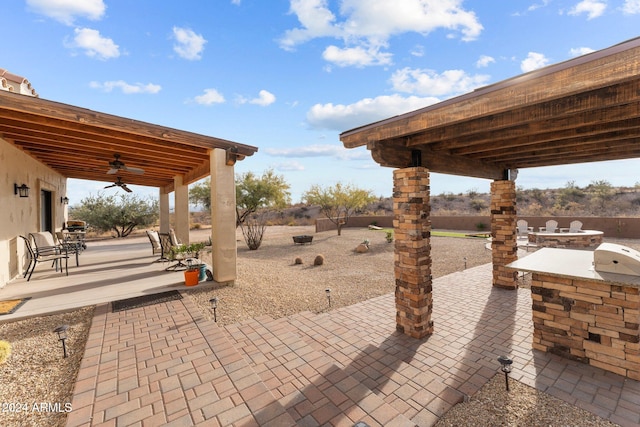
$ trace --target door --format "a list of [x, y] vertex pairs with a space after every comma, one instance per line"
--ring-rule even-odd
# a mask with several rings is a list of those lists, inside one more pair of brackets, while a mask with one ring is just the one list
[[53, 207], [52, 203], [53, 201], [52, 192], [45, 190], [41, 190], [41, 198], [40, 202], [41, 210], [40, 231], [48, 231], [53, 233]]

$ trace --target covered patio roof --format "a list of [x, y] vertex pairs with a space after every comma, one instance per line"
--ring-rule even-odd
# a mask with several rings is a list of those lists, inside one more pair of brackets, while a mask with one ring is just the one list
[[398, 168], [422, 165], [433, 172], [491, 179], [504, 179], [512, 169], [636, 158], [640, 157], [640, 37], [608, 48], [497, 83], [425, 108], [343, 132], [339, 137], [347, 149], [366, 145], [379, 165]]
[[210, 175], [210, 151], [215, 148], [226, 149], [229, 155], [239, 160], [258, 151], [255, 147], [217, 138], [156, 125], [38, 98], [0, 90], [0, 137], [67, 178], [103, 181], [115, 181], [116, 175], [106, 175], [116, 152], [128, 167], [144, 168], [144, 174], [135, 174], [121, 170], [117, 173], [124, 183], [158, 187], [168, 193], [174, 190], [174, 177], [182, 175], [184, 185]]

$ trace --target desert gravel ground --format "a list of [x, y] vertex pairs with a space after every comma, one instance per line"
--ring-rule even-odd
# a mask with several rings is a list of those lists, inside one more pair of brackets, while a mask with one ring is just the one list
[[[364, 229], [345, 229], [342, 236], [337, 236], [335, 231], [315, 234], [312, 227], [268, 227], [261, 249], [250, 252], [241, 240], [238, 249], [238, 279], [233, 286], [220, 285], [205, 291], [195, 289], [187, 291], [207, 316], [211, 316], [208, 300], [215, 295], [220, 299], [218, 322], [228, 324], [263, 314], [279, 317], [305, 310], [320, 312], [328, 309], [325, 293], [327, 287], [331, 288], [332, 307], [346, 306], [371, 297], [393, 292], [393, 244], [386, 243], [384, 232]], [[93, 306], [76, 311], [0, 324], [0, 338], [12, 342], [12, 354], [0, 368], [0, 425], [4, 427], [41, 426], [49, 427], [64, 426], [66, 418], [66, 404], [70, 402], [73, 388], [93, 314]], [[546, 426], [608, 426], [615, 425], [512, 380], [513, 393], [506, 400], [501, 377], [497, 377], [466, 403], [457, 406], [441, 420], [441, 426], [493, 425]], [[490, 252], [485, 248], [486, 240], [443, 237], [432, 237], [433, 278], [492, 261]], [[63, 359], [60, 344], [52, 330], [62, 324], [69, 324], [68, 358]], [[314, 234], [313, 243], [305, 246], [293, 245], [291, 235]], [[352, 250], [365, 239], [370, 241], [370, 252], [358, 255]], [[320, 267], [314, 266], [312, 261], [319, 254], [323, 255], [325, 264]], [[636, 241], [618, 241], [625, 245], [640, 249]], [[304, 260], [302, 265], [293, 264], [296, 256]]]

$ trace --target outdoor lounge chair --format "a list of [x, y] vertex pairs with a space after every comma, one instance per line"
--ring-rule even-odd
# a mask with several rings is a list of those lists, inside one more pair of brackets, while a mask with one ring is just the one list
[[30, 234], [30, 237], [20, 236], [25, 242], [25, 246], [29, 256], [29, 263], [25, 271], [24, 276], [29, 281], [34, 270], [38, 262], [52, 262], [55, 266], [57, 272], [59, 266], [62, 273], [62, 260], [64, 260], [65, 273], [68, 277], [68, 255], [64, 248], [57, 246], [38, 246], [33, 239], [34, 245], [32, 245], [33, 234]]
[[570, 223], [569, 228], [560, 228], [560, 232], [578, 233], [582, 231], [582, 228], [583, 224], [581, 221], [575, 220], [571, 222]]
[[176, 248], [180, 245], [173, 243], [174, 239], [172, 239], [171, 234], [173, 233], [158, 233], [162, 250], [162, 256], [156, 261], [176, 261], [176, 263], [170, 266], [165, 269], [167, 271], [176, 271], [183, 270], [187, 269], [187, 265], [183, 263], [183, 255], [175, 252], [174, 248]]
[[554, 220], [548, 220], [546, 223], [545, 227], [540, 227], [540, 232], [555, 233], [557, 229], [558, 225], [558, 222]]
[[155, 255], [157, 253], [162, 254], [162, 247], [160, 243], [160, 239], [158, 235], [158, 232], [153, 230], [147, 230], [146, 233], [150, 241], [152, 248], [152, 255]]
[[529, 232], [533, 232], [533, 227], [529, 227], [527, 221], [525, 220], [518, 220], [517, 223], [517, 234], [523, 236], [527, 236]]

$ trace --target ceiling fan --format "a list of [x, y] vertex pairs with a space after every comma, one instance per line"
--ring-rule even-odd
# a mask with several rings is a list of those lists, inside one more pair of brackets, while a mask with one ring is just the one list
[[118, 176], [116, 181], [112, 184], [104, 187], [105, 189], [109, 188], [116, 187], [116, 186], [121, 188], [125, 191], [128, 192], [132, 192], [132, 190], [128, 188], [126, 184], [123, 181], [122, 183], [121, 177]]
[[112, 167], [106, 174], [115, 174], [120, 171], [124, 171], [136, 174], [144, 174], [144, 170], [140, 168], [126, 166], [120, 159], [120, 154], [115, 153], [114, 156], [115, 159], [108, 164]]

